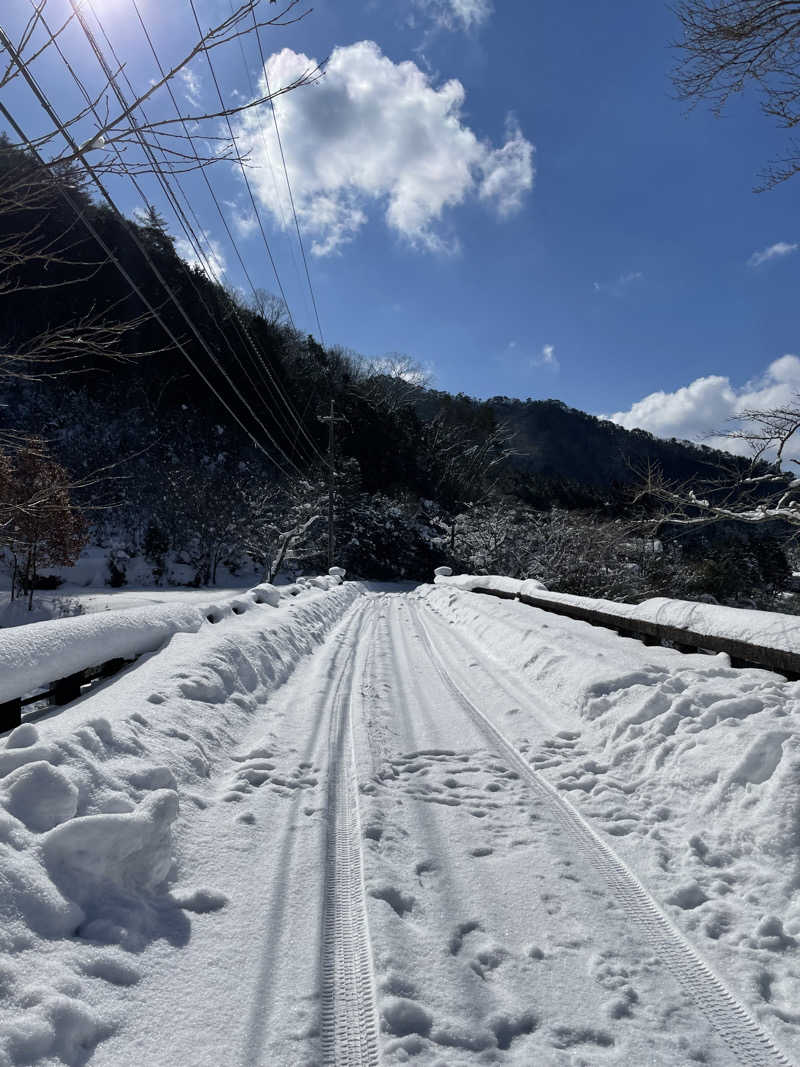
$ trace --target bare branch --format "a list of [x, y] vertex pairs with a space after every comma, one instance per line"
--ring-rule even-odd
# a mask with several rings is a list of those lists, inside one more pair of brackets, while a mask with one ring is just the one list
[[[705, 100], [719, 116], [732, 95], [742, 93], [749, 86], [755, 88], [761, 99], [762, 110], [784, 128], [791, 129], [800, 124], [800, 2], [796, 0], [681, 0], [673, 9], [680, 22], [683, 34], [675, 46], [683, 55], [672, 75], [678, 98], [692, 107]], [[769, 188], [789, 178], [800, 169], [800, 157], [793, 147], [790, 155], [771, 164], [764, 173], [758, 191]]]

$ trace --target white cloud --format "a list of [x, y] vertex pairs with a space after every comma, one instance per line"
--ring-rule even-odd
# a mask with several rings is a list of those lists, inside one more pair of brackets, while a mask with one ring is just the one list
[[644, 279], [644, 274], [640, 271], [632, 271], [630, 272], [622, 273], [619, 277], [610, 282], [593, 282], [593, 288], [595, 292], [608, 292], [618, 296], [627, 288], [631, 285]]
[[797, 243], [791, 243], [780, 241], [760, 251], [754, 252], [747, 261], [749, 266], [757, 267], [767, 262], [777, 258], [782, 258], [795, 252], [799, 247]]
[[[750, 409], [768, 409], [791, 403], [800, 392], [800, 357], [788, 354], [772, 362], [763, 376], [736, 388], [727, 376], [709, 376], [700, 378], [673, 392], [655, 392], [635, 403], [626, 411], [619, 411], [607, 418], [629, 429], [642, 428], [658, 436], [701, 441], [714, 447], [725, 448], [730, 451], [746, 451], [746, 446], [714, 435], [716, 431], [725, 430], [727, 421]], [[792, 455], [800, 455], [799, 441]]]
[[416, 0], [415, 6], [422, 11], [439, 27], [450, 30], [461, 30], [468, 31], [479, 28], [488, 21], [494, 9], [491, 0]]
[[230, 214], [229, 216], [238, 237], [247, 238], [254, 234], [258, 228], [258, 220], [250, 207], [244, 207], [235, 201], [223, 199], [222, 203], [229, 209]]
[[[175, 243], [176, 252], [183, 260], [191, 266], [202, 270], [215, 280], [220, 280], [226, 269], [226, 262], [221, 247], [218, 242], [213, 239], [209, 238], [202, 250], [205, 256], [203, 261], [185, 238], [179, 238]], [[207, 270], [206, 263], [210, 269], [211, 273]]]
[[[392, 63], [374, 42], [365, 41], [333, 50], [325, 77], [312, 88], [297, 90], [281, 97], [277, 106], [288, 167], [301, 226], [314, 237], [312, 249], [317, 256], [331, 254], [354, 237], [379, 205], [390, 228], [414, 245], [434, 251], [453, 251], [458, 242], [442, 230], [443, 213], [472, 199], [488, 204], [503, 219], [519, 209], [534, 180], [533, 148], [511, 116], [507, 123], [506, 143], [496, 148], [478, 137], [463, 121], [464, 87], [455, 78], [438, 86], [413, 62]], [[279, 227], [291, 216], [284, 191], [271, 182], [264, 137], [272, 160], [279, 158], [274, 129], [253, 112], [244, 112], [238, 123], [238, 134], [251, 157], [251, 180], [261, 201], [268, 207]], [[314, 60], [286, 49], [267, 60], [272, 91], [315, 66]]]
[[551, 344], [545, 344], [538, 355], [531, 360], [532, 365], [536, 367], [549, 367], [556, 372], [560, 369], [560, 364], [555, 355], [555, 346]]
[[202, 83], [201, 79], [190, 67], [186, 66], [181, 69], [178, 73], [178, 77], [182, 85], [185, 98], [193, 107], [199, 107], [202, 89]]
[[481, 199], [495, 201], [501, 218], [520, 210], [524, 195], [532, 189], [535, 170], [533, 164], [533, 146], [523, 135], [515, 117], [510, 115], [506, 122], [506, 144], [501, 148], [491, 151], [481, 166], [482, 178], [479, 191]]

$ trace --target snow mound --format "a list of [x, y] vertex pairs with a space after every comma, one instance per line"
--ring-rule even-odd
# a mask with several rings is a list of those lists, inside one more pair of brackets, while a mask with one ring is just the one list
[[517, 595], [522, 594], [534, 595], [546, 590], [546, 586], [541, 582], [535, 579], [518, 580], [498, 575], [453, 575], [450, 567], [440, 567], [435, 570], [435, 583], [448, 585], [460, 589], [469, 591], [480, 588]]
[[339, 575], [327, 575], [316, 578], [301, 579], [297, 585], [278, 588], [268, 583], [261, 584], [244, 594], [219, 603], [210, 600], [207, 604], [151, 605], [65, 619], [50, 620], [0, 631], [0, 704], [24, 696], [57, 680], [114, 659], [132, 659], [144, 653], [156, 651], [176, 633], [197, 633], [203, 626], [244, 615], [262, 605], [277, 607], [283, 597], [292, 597], [309, 588], [328, 590], [341, 583]]
[[174, 790], [156, 790], [145, 797], [134, 811], [129, 813], [101, 814], [75, 818], [56, 827], [47, 834], [42, 845], [44, 864], [54, 883], [65, 896], [87, 907], [109, 895], [113, 891], [152, 891], [164, 880], [172, 863], [171, 828], [178, 812], [178, 796]]
[[465, 590], [481, 588], [518, 595], [535, 596], [540, 599], [612, 615], [631, 620], [639, 620], [677, 628], [704, 636], [723, 638], [783, 651], [796, 653], [800, 647], [800, 618], [786, 614], [664, 598], [651, 598], [639, 604], [628, 604], [602, 599], [548, 591], [542, 583], [534, 580], [519, 580], [501, 576], [485, 576], [463, 575], [448, 577], [439, 574], [439, 569], [436, 573], [435, 583]]
[[[71, 638], [93, 634], [102, 659], [114, 654], [107, 643], [119, 635], [172, 635], [167, 648], [49, 718], [17, 727], [0, 745], [0, 1065], [86, 1062], [97, 1045], [112, 1035], [124, 1020], [123, 992], [142, 978], [144, 949], [155, 940], [183, 946], [191, 939], [193, 921], [213, 922], [228, 899], [213, 888], [195, 883], [180, 861], [181, 808], [203, 806], [198, 790], [228, 757], [274, 690], [288, 678], [300, 660], [314, 651], [362, 593], [361, 586], [325, 576], [320, 584], [305, 582], [290, 594], [265, 585], [224, 604], [231, 623], [212, 625], [199, 607], [169, 612], [118, 612], [63, 623], [48, 623], [44, 638], [34, 623], [19, 633], [29, 670], [48, 647], [65, 663]], [[10, 632], [0, 634], [0, 675], [10, 663]], [[115, 614], [135, 621], [124, 628]], [[82, 627], [93, 620], [100, 625], [87, 631]], [[176, 617], [187, 629], [175, 631]]]
[[78, 803], [78, 790], [65, 773], [45, 760], [24, 764], [10, 773], [2, 782], [5, 794], [5, 805], [8, 811], [26, 825], [28, 829], [38, 832], [48, 831], [76, 815]]

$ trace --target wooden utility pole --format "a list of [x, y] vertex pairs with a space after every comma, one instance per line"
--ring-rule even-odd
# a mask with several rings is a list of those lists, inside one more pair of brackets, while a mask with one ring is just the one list
[[345, 416], [335, 416], [335, 400], [331, 398], [329, 416], [318, 416], [320, 422], [328, 423], [328, 567], [334, 566], [335, 541], [334, 478], [335, 423], [347, 421]]

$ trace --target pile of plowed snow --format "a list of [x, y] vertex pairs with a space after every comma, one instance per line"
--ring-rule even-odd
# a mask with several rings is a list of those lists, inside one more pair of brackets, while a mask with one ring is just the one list
[[[208, 886], [174, 885], [176, 849], [185, 810], [204, 803], [192, 788], [205, 780], [300, 659], [315, 650], [360, 594], [360, 586], [327, 577], [280, 591], [261, 586], [239, 602], [209, 607], [195, 626], [173, 634], [167, 647], [80, 701], [39, 722], [18, 727], [0, 746], [0, 1064], [83, 1063], [100, 1040], [112, 1033], [122, 1013], [122, 990], [139, 980], [137, 953], [156, 939], [185, 944], [190, 926], [187, 914], [224, 908], [226, 899]], [[41, 625], [65, 628], [64, 646], [74, 658], [74, 621]], [[119, 620], [97, 617], [114, 634]], [[29, 643], [38, 628], [24, 627]], [[0, 653], [11, 634], [0, 634]], [[207, 620], [216, 613], [219, 626]]]
[[[704, 952], [738, 980], [790, 1045], [799, 1041], [800, 1009], [800, 684], [764, 670], [731, 668], [727, 655], [683, 655], [525, 605], [469, 592], [444, 583], [421, 589], [418, 594], [468, 644], [524, 680], [530, 703], [500, 725], [533, 766], [568, 796], [640, 874], [677, 923], [686, 929]], [[550, 738], [531, 728], [533, 718], [555, 724]], [[759, 628], [751, 610], [742, 626]]]
[[282, 598], [290, 598], [309, 588], [329, 589], [340, 583], [342, 576], [336, 574], [306, 579], [278, 588], [266, 582], [240, 595], [218, 601], [208, 594], [208, 600], [192, 604], [154, 605], [57, 620], [48, 620], [7, 629], [0, 636], [0, 703], [31, 693], [51, 682], [116, 658], [131, 659], [143, 653], [156, 650], [176, 632], [198, 632], [206, 622], [216, 623], [235, 615], [242, 615], [265, 604], [275, 607]]

